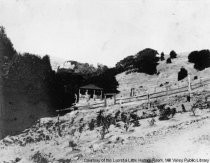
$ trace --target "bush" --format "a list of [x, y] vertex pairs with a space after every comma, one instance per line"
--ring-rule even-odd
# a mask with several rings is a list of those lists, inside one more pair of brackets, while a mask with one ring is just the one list
[[95, 120], [93, 119], [92, 118], [90, 123], [88, 123], [88, 124], [90, 131], [94, 130], [95, 124]]
[[69, 147], [75, 148], [77, 145], [74, 140], [70, 140], [69, 143]]
[[166, 61], [167, 65], [168, 64], [172, 63], [171, 58], [168, 58]]
[[98, 112], [97, 113], [96, 121], [97, 127], [100, 127], [99, 132], [100, 135], [102, 140], [104, 139], [105, 135], [109, 132], [108, 130], [111, 124], [107, 115], [106, 117], [104, 114], [104, 110], [101, 110]]
[[182, 109], [182, 112], [186, 112], [186, 110], [184, 104], [181, 105]]
[[165, 108], [165, 106], [158, 106], [160, 107], [159, 112], [160, 110], [159, 120], [168, 120], [171, 113], [171, 112], [169, 107]]
[[170, 53], [170, 58], [172, 59], [177, 58], [177, 55], [175, 51], [173, 49]]
[[129, 113], [122, 112], [121, 115], [121, 119], [123, 123], [124, 121], [124, 127], [126, 131], [127, 132], [130, 126], [131, 122], [130, 121], [131, 117], [130, 117]]
[[149, 126], [151, 126], [151, 127], [155, 125], [155, 119], [153, 118], [150, 120], [148, 120]]
[[187, 77], [188, 75], [188, 73], [186, 69], [182, 67], [178, 73], [178, 81], [179, 81]]
[[133, 127], [136, 127], [140, 126], [139, 119], [141, 118], [135, 113], [130, 113], [131, 121], [132, 124], [133, 122]]
[[37, 163], [48, 163], [49, 161], [47, 158], [46, 154], [43, 154], [38, 151], [31, 157], [31, 161], [32, 160]]
[[164, 55], [164, 53], [162, 51], [160, 59], [161, 61], [165, 60]]
[[192, 63], [194, 63], [194, 68], [201, 71], [201, 70], [205, 70], [203, 69], [210, 67], [210, 51], [208, 50], [202, 50], [200, 51], [195, 51], [191, 52], [188, 56], [188, 61]]

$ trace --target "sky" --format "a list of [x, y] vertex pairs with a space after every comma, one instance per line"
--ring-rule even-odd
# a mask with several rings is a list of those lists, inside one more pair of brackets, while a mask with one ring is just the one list
[[203, 49], [210, 49], [210, 1], [206, 0], [113, 0], [0, 0], [0, 22], [5, 28], [8, 36], [11, 40], [16, 50], [21, 53], [28, 52], [42, 56], [48, 54], [54, 61], [75, 60], [81, 62], [87, 62], [95, 65], [99, 63], [107, 65], [111, 67], [126, 56], [133, 55], [146, 48], [151, 48], [161, 52], [168, 53], [174, 49], [177, 53]]

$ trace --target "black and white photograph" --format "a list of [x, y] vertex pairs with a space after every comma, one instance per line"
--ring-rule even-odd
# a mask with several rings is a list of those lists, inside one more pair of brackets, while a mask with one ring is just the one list
[[210, 0], [205, 0], [0, 0], [0, 163], [210, 163]]

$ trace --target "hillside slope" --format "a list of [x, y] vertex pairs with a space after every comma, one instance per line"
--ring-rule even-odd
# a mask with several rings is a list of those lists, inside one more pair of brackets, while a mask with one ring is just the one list
[[[138, 73], [136, 72], [132, 73], [128, 73], [124, 72], [115, 76], [119, 84], [118, 91], [119, 89], [120, 93], [118, 96], [129, 96], [131, 88], [135, 88], [136, 94], [138, 95], [147, 93], [147, 91], [150, 93], [162, 91], [166, 90], [165, 86], [169, 84], [171, 89], [176, 88], [187, 85], [187, 78], [183, 79], [183, 80], [178, 82], [177, 77], [178, 79], [178, 71], [179, 73], [181, 67], [183, 67], [191, 74], [191, 78], [192, 84], [200, 82], [200, 79], [203, 80], [207, 78], [210, 78], [210, 68], [208, 68], [202, 71], [198, 71], [194, 69], [193, 64], [188, 62], [188, 53], [181, 53], [183, 54], [179, 54], [177, 58], [172, 60], [172, 64], [166, 64], [166, 60], [162, 61], [159, 61], [159, 65], [157, 67], [157, 71], [160, 74], [156, 75], [148, 75], [144, 73]], [[196, 80], [194, 80], [194, 76], [196, 76], [199, 78]], [[165, 58], [166, 58], [170, 57], [166, 55]]]
[[[110, 159], [125, 158], [134, 159], [163, 158], [170, 157], [176, 151], [176, 156], [187, 156], [187, 151], [190, 150], [194, 157], [198, 156], [202, 153], [196, 153], [197, 149], [196, 145], [200, 145], [201, 149], [206, 150], [210, 145], [203, 145], [203, 141], [209, 143], [209, 133], [205, 131], [209, 128], [210, 121], [209, 119], [210, 115], [209, 110], [205, 105], [196, 110], [196, 116], [192, 116], [192, 112], [188, 112], [190, 109], [190, 104], [185, 102], [185, 98], [177, 97], [173, 99], [176, 103], [178, 113], [172, 118], [166, 121], [158, 121], [158, 110], [154, 111], [149, 109], [143, 109], [139, 103], [128, 105], [117, 105], [105, 108], [100, 108], [92, 110], [84, 110], [74, 111], [63, 116], [58, 119], [57, 117], [51, 118], [43, 118], [33, 126], [23, 132], [19, 135], [13, 136], [9, 136], [0, 141], [0, 162], [4, 162], [4, 161], [12, 163], [17, 162], [25, 163], [36, 162], [40, 163], [55, 162], [57, 163], [62, 162], [92, 162], [91, 159], [96, 159], [106, 158]], [[110, 126], [102, 141], [100, 132], [103, 128], [95, 126], [93, 130], [90, 124], [90, 122], [97, 117], [97, 112], [102, 109], [104, 110], [106, 115], [116, 116], [117, 111], [134, 113], [140, 117], [139, 125], [130, 125], [127, 131], [125, 128], [125, 123], [121, 120]], [[182, 150], [176, 150], [182, 145], [183, 141], [189, 142], [189, 146], [185, 146]], [[185, 104], [187, 112], [183, 113], [181, 110], [181, 103]], [[200, 94], [195, 94], [195, 97], [204, 99], [205, 93]], [[151, 121], [152, 117], [155, 119], [155, 124], [151, 127], [149, 122]], [[176, 148], [173, 148], [173, 144], [171, 141], [176, 137]], [[172, 152], [167, 155], [167, 150], [160, 150], [160, 148], [170, 149]], [[164, 142], [169, 142], [168, 147], [167, 148]], [[192, 137], [187, 137], [189, 133]], [[205, 157], [210, 156], [206, 153]], [[184, 135], [184, 138], [183, 138], [179, 135]]]

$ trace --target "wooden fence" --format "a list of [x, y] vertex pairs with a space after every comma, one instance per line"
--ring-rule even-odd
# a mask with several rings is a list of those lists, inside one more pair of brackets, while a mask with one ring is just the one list
[[[164, 91], [156, 92], [149, 94], [139, 95], [130, 97], [122, 98], [116, 98], [112, 99], [117, 101], [113, 102], [113, 103], [117, 104], [124, 103], [128, 103], [138, 101], [146, 101], [155, 99], [163, 97], [168, 97], [172, 95], [176, 95], [186, 93], [188, 93], [188, 85], [186, 86], [180, 87], [175, 89], [167, 90], [169, 91]], [[84, 108], [88, 109], [93, 109], [106, 106], [106, 101], [102, 101], [104, 102], [95, 103], [87, 105], [82, 106], [78, 106], [79, 109], [83, 109]], [[191, 84], [191, 90], [193, 91], [197, 89], [210, 84], [210, 79], [206, 79], [208, 80], [203, 80], [202, 82], [194, 83], [196, 84]], [[69, 109], [64, 109], [67, 110], [72, 110], [72, 108], [67, 108]], [[149, 99], [148, 96], [149, 95]]]

